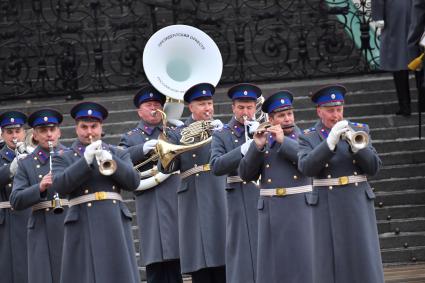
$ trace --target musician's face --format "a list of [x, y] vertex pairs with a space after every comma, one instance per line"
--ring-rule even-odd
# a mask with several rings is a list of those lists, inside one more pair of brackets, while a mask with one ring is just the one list
[[235, 100], [232, 105], [232, 110], [236, 120], [243, 124], [244, 122], [243, 116], [246, 116], [248, 120], [253, 120], [254, 114], [255, 116], [256, 106], [256, 102], [252, 100]]
[[269, 116], [269, 120], [272, 125], [281, 125], [281, 126], [283, 130], [284, 134], [289, 134], [293, 131], [293, 127], [289, 127], [294, 125], [294, 123], [295, 119], [293, 109], [289, 109], [287, 110], [286, 110], [274, 113], [273, 114]]
[[151, 113], [157, 109], [162, 110], [163, 110], [163, 108], [160, 102], [156, 101], [148, 101], [143, 103], [139, 106], [138, 113], [138, 114], [141, 120], [142, 120], [148, 124], [152, 125], [156, 125], [160, 123], [162, 119], [162, 117], [159, 112], [153, 113]]
[[102, 131], [102, 123], [99, 121], [86, 121], [80, 120], [77, 122], [76, 129], [76, 133], [78, 138], [81, 143], [86, 145], [97, 140], [101, 139]]
[[48, 141], [52, 142], [53, 146], [56, 146], [61, 135], [61, 132], [58, 126], [42, 126], [38, 127], [35, 127], [33, 133], [33, 138], [37, 143], [39, 145], [44, 149], [49, 149], [49, 146]]
[[343, 106], [341, 105], [342, 106], [317, 107], [317, 114], [321, 120], [324, 126], [330, 129], [338, 122], [342, 120], [343, 120]]
[[212, 119], [214, 112], [213, 104], [213, 100], [211, 99], [203, 99], [199, 100], [195, 100], [190, 103], [189, 104], [189, 109], [192, 114], [195, 121], [204, 120], [208, 120]]
[[13, 142], [14, 138], [15, 139], [19, 142], [25, 141], [24, 140], [25, 136], [25, 132], [22, 126], [17, 128], [3, 128], [1, 134], [2, 138], [9, 148], [14, 150], [15, 149], [15, 145]]

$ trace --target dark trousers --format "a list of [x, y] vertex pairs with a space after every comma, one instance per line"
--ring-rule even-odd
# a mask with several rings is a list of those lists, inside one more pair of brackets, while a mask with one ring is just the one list
[[160, 262], [147, 265], [146, 269], [147, 283], [183, 283], [180, 267], [180, 260], [172, 260], [170, 261]]
[[195, 272], [191, 273], [192, 279], [192, 283], [226, 283], [225, 266], [220, 266], [218, 267], [214, 267], [201, 269]]
[[[411, 112], [411, 100], [409, 82], [409, 70], [402, 70], [393, 72], [394, 81], [396, 89], [399, 105], [399, 109], [398, 114], [409, 115]], [[424, 73], [423, 69], [420, 71], [415, 72], [416, 85], [418, 92], [418, 110], [424, 113], [425, 109], [425, 96]]]

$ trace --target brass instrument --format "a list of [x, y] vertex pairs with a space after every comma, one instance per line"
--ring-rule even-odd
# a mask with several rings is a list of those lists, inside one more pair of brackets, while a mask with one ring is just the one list
[[17, 139], [13, 139], [12, 142], [14, 143], [15, 147], [15, 156], [18, 156], [22, 154], [31, 154], [37, 146], [37, 142], [33, 139], [33, 129], [30, 129], [26, 131], [26, 134], [23, 143], [23, 149], [19, 149], [17, 145], [19, 141]]
[[352, 149], [359, 150], [364, 148], [368, 145], [369, 141], [369, 137], [367, 133], [364, 131], [355, 131], [350, 127], [348, 125], [349, 130], [346, 132], [342, 134], [341, 138], [346, 140], [349, 144]]
[[[99, 158], [96, 154], [96, 160], [98, 164], [99, 170], [100, 173], [105, 176], [109, 176], [115, 173], [115, 172], [117, 168], [117, 162], [112, 159], [104, 159], [103, 157]], [[91, 135], [90, 134], [89, 138], [91, 144], [93, 141], [93, 139]], [[100, 145], [99, 151], [100, 150], [102, 149]]]
[[425, 55], [425, 53], [422, 53], [421, 55], [411, 61], [408, 65], [408, 69], [412, 71], [416, 71], [421, 69], [423, 64], [423, 60]]
[[[60, 197], [58, 193], [56, 192], [53, 197], [52, 203], [53, 205], [53, 210], [54, 214], [59, 214], [63, 212], [64, 210], [63, 206], [62, 208]], [[52, 174], [52, 157], [54, 153], [53, 143], [50, 141], [48, 141], [49, 153], [50, 153], [49, 160], [50, 171]]]
[[261, 123], [255, 131], [254, 134], [258, 134], [262, 135], [262, 134], [266, 133], [268, 128], [272, 127], [272, 124], [270, 122], [266, 121], [266, 122]]

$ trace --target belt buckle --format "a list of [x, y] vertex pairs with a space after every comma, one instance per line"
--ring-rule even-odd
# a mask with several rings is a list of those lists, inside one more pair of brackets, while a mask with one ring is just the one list
[[106, 192], [102, 191], [98, 192], [95, 192], [95, 198], [97, 201], [100, 200], [105, 200], [106, 198]]
[[203, 171], [209, 171], [210, 169], [210, 164], [204, 164], [203, 166], [202, 164]]
[[286, 189], [284, 188], [276, 188], [275, 190], [276, 196], [277, 196], [281, 197], [286, 195]]
[[338, 178], [339, 184], [340, 185], [345, 185], [349, 184], [349, 180], [348, 176], [342, 176]]

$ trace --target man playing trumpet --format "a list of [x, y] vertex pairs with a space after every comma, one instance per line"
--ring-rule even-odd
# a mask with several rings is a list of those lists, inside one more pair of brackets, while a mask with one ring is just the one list
[[216, 131], [213, 136], [211, 157], [210, 161], [213, 173], [218, 176], [227, 176], [226, 193], [227, 202], [226, 271], [227, 282], [232, 283], [252, 283], [256, 282], [255, 278], [257, 259], [257, 204], [259, 196], [259, 190], [255, 183], [251, 182], [244, 182], [238, 175], [237, 169], [242, 158], [252, 140], [245, 139], [248, 135], [248, 130], [247, 125], [255, 119], [256, 105], [257, 98], [261, 96], [261, 89], [254, 85], [245, 83], [236, 85], [229, 89], [228, 94], [229, 98], [233, 100], [232, 107], [233, 116], [221, 131]]
[[7, 111], [0, 115], [1, 136], [5, 143], [4, 147], [0, 149], [0, 240], [0, 273], [4, 282], [16, 283], [27, 282], [28, 278], [27, 267], [27, 223], [30, 209], [26, 209], [21, 211], [12, 210], [9, 200], [12, 189], [13, 179], [16, 173], [18, 166], [18, 160], [26, 157], [25, 147], [23, 143], [25, 136], [25, 131], [23, 127], [28, 117], [24, 113], [17, 111]]
[[140, 283], [139, 273], [135, 255], [131, 226], [132, 215], [125, 204], [120, 194], [121, 190], [133, 191], [137, 188], [140, 179], [138, 174], [132, 165], [130, 156], [127, 152], [107, 144], [101, 141], [102, 123], [109, 113], [102, 105], [92, 102], [83, 102], [71, 108], [71, 116], [76, 122], [76, 132], [78, 139], [72, 145], [71, 150], [55, 156], [53, 160], [53, 181], [59, 192], [68, 195], [69, 207], [64, 223], [64, 241], [61, 283], [81, 282], [92, 283], [96, 282], [111, 283], [121, 282], [132, 283]]
[[[181, 270], [183, 274], [191, 274], [193, 283], [226, 283], [225, 270], [225, 233], [226, 229], [225, 222], [226, 208], [224, 190], [224, 178], [213, 175], [210, 169], [209, 163], [211, 152], [210, 143], [178, 155], [172, 162], [168, 168], [162, 168], [161, 162], [158, 162], [160, 170], [166, 173], [180, 170], [181, 184], [177, 189], [178, 205], [179, 244], [180, 252]], [[190, 88], [184, 95], [184, 99], [188, 104], [191, 116], [186, 122], [184, 126], [169, 132], [169, 140], [174, 144], [181, 144], [183, 131], [189, 127], [192, 123], [202, 121], [209, 122], [215, 127], [220, 127], [221, 122], [217, 120], [212, 121], [214, 111], [212, 97], [215, 90], [213, 85], [206, 83], [201, 83]]]
[[[135, 193], [137, 220], [139, 232], [141, 263], [146, 266], [147, 283], [173, 283], [182, 282], [179, 258], [178, 232], [177, 199], [176, 188], [180, 186], [180, 177], [176, 174], [172, 174], [164, 181], [151, 188], [139, 187]], [[138, 108], [137, 113], [141, 120], [136, 128], [123, 135], [119, 145], [128, 149], [134, 165], [139, 164], [149, 158], [158, 141], [158, 136], [168, 130], [163, 128], [163, 118], [160, 112], [167, 98], [153, 87], [149, 85], [140, 89], [133, 99], [134, 105]], [[144, 171], [156, 168], [156, 162], [152, 161], [141, 167], [139, 171]]]
[[[384, 282], [374, 205], [375, 194], [367, 181], [367, 175], [376, 175], [382, 165], [377, 153], [368, 140], [367, 136], [369, 132], [368, 125], [349, 122], [343, 118], [344, 100], [346, 89], [339, 85], [329, 85], [318, 90], [312, 96], [312, 100], [317, 106], [317, 113], [319, 120], [313, 128], [305, 131], [304, 135], [300, 136], [299, 169], [304, 175], [313, 177], [313, 190], [312, 205], [314, 205], [313, 220], [315, 230], [314, 241], [314, 251], [316, 263], [314, 277], [318, 283], [338, 282], [351, 283], [357, 282], [372, 283]], [[355, 141], [346, 142], [340, 138], [347, 138], [349, 132], [362, 130], [367, 134], [364, 143], [360, 145]]]
[[28, 282], [33, 283], [54, 283], [59, 282], [60, 278], [62, 255], [64, 214], [57, 214], [53, 213], [54, 205], [53, 200], [58, 188], [52, 181], [51, 155], [52, 147], [54, 151], [62, 151], [66, 148], [60, 144], [59, 140], [61, 133], [59, 126], [63, 118], [59, 112], [53, 109], [41, 109], [29, 115], [28, 122], [29, 126], [33, 128], [33, 138], [38, 145], [33, 152], [24, 159], [19, 162], [19, 166], [15, 177], [11, 200], [12, 207], [16, 210], [21, 210], [32, 208], [32, 212], [28, 221], [27, 229], [28, 263]]
[[299, 172], [297, 166], [298, 138], [301, 133], [300, 129], [295, 125], [293, 109], [293, 96], [291, 92], [284, 90], [278, 92], [267, 98], [262, 106], [263, 112], [268, 113], [269, 122], [261, 124], [256, 131], [253, 138], [254, 142], [250, 146], [249, 150], [239, 163], [239, 174], [244, 181], [256, 181], [261, 175], [260, 198], [258, 202], [258, 227], [257, 282], [279, 282], [283, 277], [286, 282], [299, 283], [313, 283], [313, 236], [312, 209], [309, 205], [311, 198], [310, 192], [312, 191], [311, 180]]

